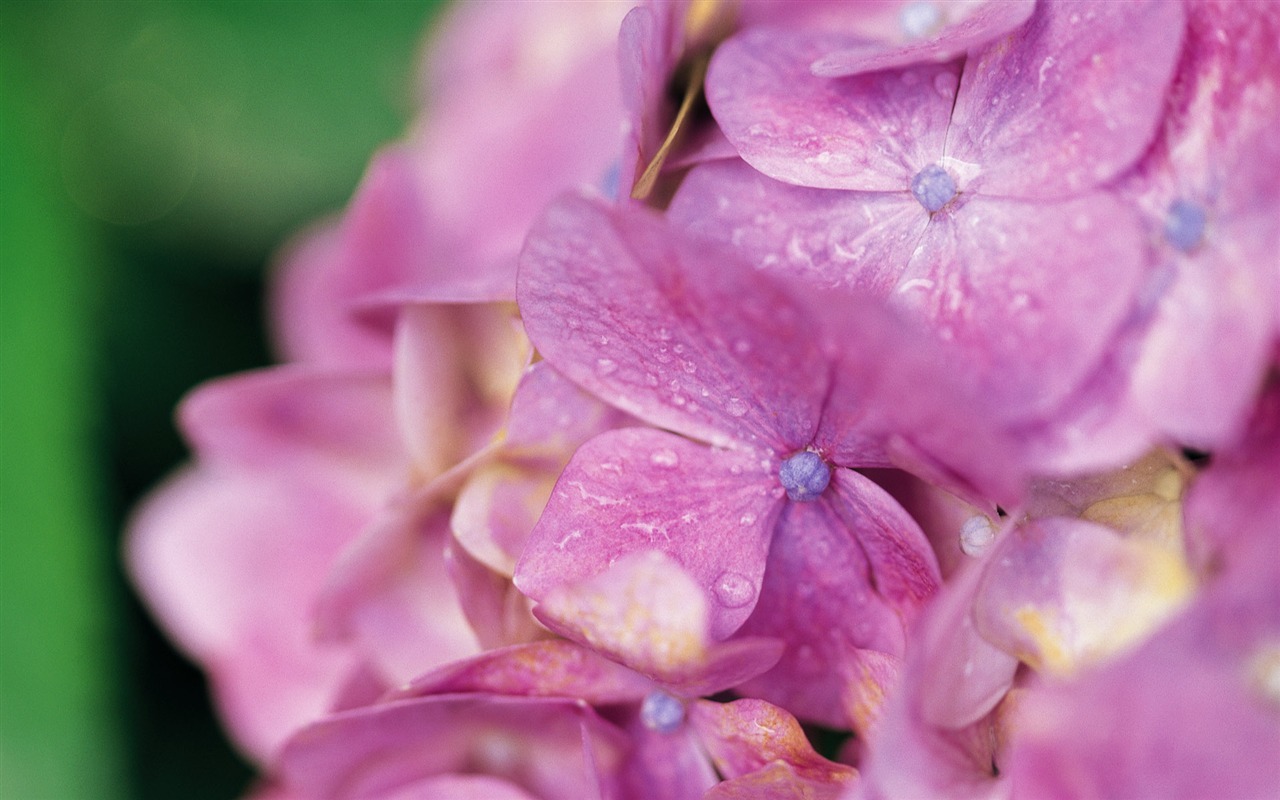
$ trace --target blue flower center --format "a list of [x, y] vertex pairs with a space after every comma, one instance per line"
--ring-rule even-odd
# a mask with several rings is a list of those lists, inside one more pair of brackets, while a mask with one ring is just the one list
[[937, 212], [955, 197], [957, 190], [955, 181], [945, 169], [937, 164], [931, 164], [919, 171], [911, 181], [911, 192], [924, 208], [931, 213]]
[[671, 733], [677, 730], [683, 723], [685, 716], [684, 704], [677, 698], [661, 690], [655, 690], [646, 696], [642, 702], [640, 713], [641, 722], [649, 729], [661, 733]]
[[1189, 253], [1199, 245], [1203, 239], [1207, 218], [1206, 212], [1199, 204], [1180, 198], [1171, 204], [1165, 218], [1164, 233], [1166, 241], [1175, 248], [1184, 253]]
[[792, 501], [810, 501], [816, 499], [826, 488], [830, 481], [831, 469], [817, 453], [810, 451], [802, 451], [787, 458], [781, 465], [779, 471], [779, 480]]

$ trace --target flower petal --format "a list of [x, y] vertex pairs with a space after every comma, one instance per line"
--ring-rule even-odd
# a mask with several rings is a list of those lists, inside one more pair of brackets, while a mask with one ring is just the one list
[[968, 58], [947, 137], [946, 156], [979, 167], [980, 172], [969, 187], [988, 195], [1036, 199], [1072, 197], [1093, 190], [1130, 167], [1151, 142], [1160, 121], [1165, 88], [1169, 85], [1180, 50], [1185, 17], [1182, 3], [1142, 0], [1117, 3], [1109, 0], [1079, 0], [1075, 2], [1041, 2], [1025, 27]]
[[[828, 790], [849, 784], [858, 774], [852, 767], [828, 761], [813, 750], [796, 719], [782, 709], [760, 700], [745, 699], [723, 704], [697, 700], [690, 708], [691, 721], [701, 734], [703, 743], [722, 775], [730, 780], [747, 776], [776, 764], [785, 765], [785, 776], [798, 779], [807, 788]], [[787, 781], [772, 772], [768, 779], [756, 785], [775, 785]], [[764, 795], [730, 793], [724, 797], [743, 797]]]
[[750, 269], [730, 253], [693, 242], [675, 232], [661, 218], [636, 205], [617, 209], [570, 195], [551, 207], [529, 236], [521, 263], [519, 302], [525, 325], [537, 349], [563, 374], [610, 403], [650, 423], [719, 445], [741, 444], [796, 449], [807, 444], [814, 431], [827, 384], [822, 348], [809, 325], [806, 305], [779, 283]]
[[592, 649], [617, 660], [684, 695], [694, 696], [722, 691], [770, 668], [777, 660], [783, 646], [775, 640], [757, 637], [715, 642], [709, 637], [710, 613], [703, 591], [675, 562], [657, 550], [628, 554], [596, 578], [551, 590], [534, 612], [556, 632], [588, 644]]
[[1036, 5], [1035, 0], [990, 0], [976, 3], [905, 3], [901, 14], [908, 13], [908, 7], [931, 6], [936, 13], [949, 15], [940, 20], [944, 25], [938, 32], [926, 37], [888, 43], [879, 43], [832, 52], [816, 60], [812, 66], [813, 74], [826, 77], [837, 77], [906, 66], [920, 62], [937, 62], [950, 60], [1016, 29], [1030, 17]]
[[709, 105], [720, 127], [745, 161], [771, 178], [795, 185], [868, 191], [908, 191], [913, 175], [943, 157], [945, 136], [959, 78], [959, 63], [917, 65], [899, 70], [832, 79], [813, 75], [809, 65], [824, 55], [848, 46], [849, 36], [821, 32], [755, 28], [722, 43], [712, 60], [705, 87]]
[[463, 772], [505, 779], [545, 800], [599, 800], [612, 795], [612, 782], [626, 744], [622, 731], [599, 718], [586, 704], [565, 699], [454, 695], [443, 695], [392, 702], [336, 714], [303, 730], [285, 746], [277, 763], [285, 785], [307, 797], [352, 798], [377, 797], [403, 788], [425, 778]]

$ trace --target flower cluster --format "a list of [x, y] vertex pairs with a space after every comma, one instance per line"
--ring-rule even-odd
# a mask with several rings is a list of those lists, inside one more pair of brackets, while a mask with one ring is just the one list
[[1239, 0], [878, 0], [871, 2], [673, 0], [669, 2], [484, 2], [454, 7], [430, 47], [420, 117], [408, 137], [377, 154], [346, 213], [303, 234], [284, 256], [274, 306], [283, 365], [197, 388], [179, 414], [196, 459], [154, 493], [135, 518], [128, 555], [139, 588], [177, 641], [207, 672], [230, 735], [263, 770], [257, 798], [491, 799], [1269, 797], [1280, 795], [1280, 32], [1280, 4]]

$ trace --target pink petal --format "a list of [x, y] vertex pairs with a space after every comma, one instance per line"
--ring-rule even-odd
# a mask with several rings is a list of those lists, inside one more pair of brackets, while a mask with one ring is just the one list
[[826, 386], [820, 342], [814, 341], [805, 306], [783, 287], [738, 262], [731, 254], [677, 237], [660, 218], [636, 206], [615, 209], [581, 198], [567, 197], [551, 208], [531, 233], [522, 256], [519, 303], [528, 334], [547, 360], [565, 375], [612, 404], [652, 424], [725, 446], [735, 442], [798, 449], [811, 439]]
[[180, 425], [195, 450], [204, 459], [241, 468], [280, 470], [301, 465], [348, 477], [352, 492], [376, 502], [391, 488], [407, 461], [397, 432], [388, 419], [392, 396], [389, 377], [377, 371], [341, 372], [302, 366], [286, 366], [219, 379], [203, 385], [184, 398], [179, 410]]
[[373, 511], [344, 498], [342, 481], [316, 475], [284, 477], [201, 469], [176, 474], [150, 496], [131, 523], [126, 556], [133, 580], [168, 631], [189, 654], [209, 670], [218, 707], [236, 741], [255, 759], [265, 760], [291, 731], [328, 711], [355, 665], [354, 654], [346, 647], [317, 643], [312, 636], [312, 605], [338, 552]]
[[464, 771], [504, 779], [544, 800], [599, 800], [612, 795], [613, 772], [618, 766], [626, 743], [621, 731], [598, 717], [583, 703], [560, 699], [446, 695], [399, 701], [337, 714], [300, 732], [283, 749], [278, 764], [285, 785], [309, 797], [363, 798], [399, 790], [425, 778]]
[[755, 605], [778, 507], [776, 465], [747, 453], [712, 450], [667, 433], [645, 429], [624, 429], [599, 435], [579, 449], [561, 477], [516, 569], [516, 586], [539, 602], [558, 586], [569, 586], [602, 574], [616, 560], [631, 553], [659, 550], [678, 563], [702, 590], [710, 607], [712, 638], [721, 639], [741, 625]]
[[938, 62], [950, 60], [1016, 29], [1030, 17], [1036, 5], [1035, 0], [997, 0], [977, 3], [924, 4], [938, 10], [946, 27], [924, 38], [871, 44], [826, 54], [812, 64], [813, 74], [825, 77], [837, 77], [901, 67], [920, 62]]
[[853, 534], [866, 556], [876, 593], [901, 615], [904, 624], [910, 624], [922, 606], [932, 598], [941, 581], [937, 562], [929, 543], [918, 525], [892, 497], [869, 479], [851, 470], [838, 470], [833, 477], [832, 506]]
[[622, 772], [623, 796], [637, 800], [645, 798], [661, 798], [665, 800], [702, 800], [704, 793], [719, 781], [698, 737], [697, 731], [691, 725], [682, 725], [678, 730], [667, 732], [649, 730], [638, 718], [627, 729], [636, 744]]
[[[751, 775], [774, 764], [786, 765], [785, 774], [813, 790], [829, 791], [847, 784], [856, 777], [856, 771], [851, 767], [826, 760], [814, 752], [795, 718], [781, 709], [759, 700], [744, 699], [723, 704], [699, 700], [690, 707], [691, 721], [701, 734], [703, 743], [720, 773], [729, 780]], [[784, 783], [771, 777], [760, 785]], [[725, 797], [762, 796], [755, 794], [730, 794]]]
[[1098, 365], [1128, 314], [1145, 273], [1146, 259], [1139, 226], [1130, 211], [1105, 195], [1091, 196], [1048, 207], [972, 196], [952, 213], [935, 214], [894, 298], [898, 305], [929, 320], [937, 335], [962, 349], [965, 368], [986, 385], [993, 398], [1023, 416], [1052, 409]]
[[1159, 123], [1164, 94], [1179, 54], [1185, 18], [1182, 3], [1146, 0], [1117, 3], [1106, 0], [1078, 0], [1074, 2], [1042, 2], [1026, 26], [968, 58], [946, 141], [946, 155], [981, 168], [970, 188], [988, 195], [1033, 198], [1067, 198], [1094, 189], [1129, 168], [1149, 145]]
[[496, 304], [451, 306], [427, 304], [406, 307], [397, 326], [395, 361], [395, 412], [402, 436], [423, 481], [436, 476], [483, 446], [496, 432], [530, 356], [527, 342], [509, 308]]
[[1070, 674], [1130, 648], [1183, 608], [1193, 588], [1193, 579], [1177, 551], [1135, 538], [1123, 538], [1110, 528], [1071, 518], [1051, 518], [1022, 523], [1001, 540], [979, 588], [973, 610], [977, 630], [992, 643], [1044, 672]]
[[505, 456], [522, 460], [542, 459], [555, 464], [558, 470], [580, 445], [597, 434], [621, 424], [627, 417], [580, 389], [543, 360], [528, 367], [522, 377], [512, 400], [503, 443]]
[[1227, 580], [1209, 589], [1187, 613], [1132, 654], [1084, 676], [1077, 682], [1031, 691], [1018, 708], [1019, 729], [1005, 763], [1013, 782], [1025, 796], [1079, 796], [1143, 798], [1177, 800], [1210, 797], [1270, 797], [1280, 790], [1280, 723], [1277, 719], [1276, 675], [1280, 665], [1280, 597], [1273, 569], [1269, 580], [1244, 587]]
[[574, 643], [561, 640], [549, 640], [489, 651], [466, 660], [449, 664], [414, 680], [397, 697], [419, 697], [436, 694], [465, 693], [485, 693], [506, 695], [580, 698], [596, 706], [640, 701], [653, 688], [653, 684], [636, 673]]
[[443, 663], [476, 653], [476, 638], [467, 623], [445, 567], [444, 548], [448, 537], [447, 516], [443, 509], [433, 508], [432, 497], [405, 500], [384, 510], [344, 552], [316, 606], [321, 633], [326, 639], [355, 641], [390, 684], [401, 684]]
[[816, 77], [809, 69], [814, 60], [848, 45], [848, 35], [756, 29], [731, 38], [718, 49], [712, 60], [706, 84], [707, 101], [722, 130], [746, 162], [772, 178], [796, 185], [869, 191], [908, 191], [912, 179], [922, 167], [940, 160], [959, 75], [958, 63], [919, 66], [836, 79]]
[[333, 365], [390, 366], [390, 332], [356, 321], [353, 311], [353, 300], [368, 291], [369, 276], [352, 267], [342, 248], [340, 225], [324, 221], [298, 234], [278, 253], [271, 291], [271, 322], [277, 349], [283, 360]]
[[[872, 649], [901, 654], [905, 638], [902, 618], [876, 593], [874, 576], [858, 537], [874, 521], [858, 519], [858, 528], [851, 528], [827, 501], [810, 503], [789, 503], [784, 507], [769, 555], [761, 600], [741, 630], [744, 635], [776, 637], [788, 643], [782, 659], [774, 669], [744, 687], [744, 691], [783, 707], [802, 718], [836, 728], [846, 728], [850, 724], [841, 701], [844, 683], [841, 669], [851, 662], [857, 649]], [[847, 470], [838, 470], [832, 481], [838, 484]]]
[[375, 800], [539, 800], [535, 796], [528, 793], [509, 781], [482, 775], [443, 775], [414, 782], [391, 792], [378, 794]]
[[451, 525], [457, 542], [473, 557], [498, 574], [508, 577], [514, 574], [515, 565], [551, 494], [556, 480], [556, 474], [550, 470], [532, 469], [501, 461], [475, 467], [457, 498], [451, 519]]
[[1273, 379], [1258, 402], [1245, 433], [1234, 445], [1215, 454], [1211, 463], [1193, 484], [1185, 503], [1186, 541], [1193, 561], [1202, 572], [1226, 569], [1232, 574], [1255, 572], [1275, 563], [1274, 554], [1280, 529], [1280, 494], [1275, 490], [1280, 483], [1280, 385]]
[[739, 683], [770, 668], [777, 660], [782, 645], [768, 638], [746, 638], [718, 644], [709, 638], [710, 610], [702, 589], [673, 561], [657, 550], [627, 554], [597, 577], [550, 591], [536, 609], [537, 616], [559, 633], [585, 643], [594, 650], [619, 661], [684, 695], [711, 694]]
[[754, 266], [797, 276], [818, 287], [848, 286], [875, 296], [887, 295], [897, 283], [928, 222], [928, 214], [908, 192], [860, 193], [798, 187], [771, 179], [739, 160], [703, 164], [693, 169], [684, 180], [667, 212], [669, 220], [701, 239], [736, 248]]
[[515, 588], [509, 575], [497, 572], [473, 556], [455, 540], [446, 543], [444, 555], [446, 570], [455, 590], [459, 606], [482, 648], [486, 649], [539, 640], [549, 635], [545, 628], [532, 617], [532, 602]]

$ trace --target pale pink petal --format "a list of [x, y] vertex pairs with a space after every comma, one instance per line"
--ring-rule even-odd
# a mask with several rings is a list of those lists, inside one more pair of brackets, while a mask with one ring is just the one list
[[1194, 589], [1194, 580], [1178, 551], [1135, 538], [1126, 538], [1107, 527], [1072, 518], [1048, 518], [1019, 524], [998, 543], [972, 607], [977, 628], [987, 640], [1033, 666], [1036, 670], [1065, 676], [1131, 649], [1184, 607]]
[[918, 65], [904, 69], [833, 79], [814, 76], [809, 67], [818, 58], [848, 45], [848, 35], [757, 28], [726, 41], [713, 56], [706, 86], [707, 100], [722, 130], [746, 162], [772, 178], [797, 185], [867, 191], [907, 191], [916, 172], [943, 157], [944, 140], [959, 78], [959, 63]]
[[[939, 16], [939, 30], [921, 38], [875, 43], [830, 53], [816, 60], [811, 67], [814, 74], [828, 78], [906, 66], [919, 62], [937, 62], [950, 60], [1014, 30], [1030, 17], [1036, 5], [1035, 0], [988, 0], [988, 2], [942, 3], [904, 3], [900, 14], [907, 14], [910, 6], [919, 14], [922, 6], [930, 9]], [[911, 23], [911, 18], [902, 20], [904, 28]]]
[[456, 500], [451, 519], [451, 525], [456, 541], [471, 556], [499, 575], [510, 577], [532, 531], [548, 501], [556, 481], [556, 474], [550, 470], [529, 468], [499, 460], [474, 468]]
[[967, 59], [946, 142], [946, 156], [980, 168], [969, 188], [987, 195], [1027, 198], [1063, 198], [1090, 191], [1130, 168], [1151, 142], [1160, 121], [1163, 98], [1179, 54], [1185, 19], [1183, 4], [1154, 0], [1077, 0], [1073, 2], [1042, 2], [1026, 25], [1006, 39], [994, 43]]
[[598, 576], [619, 558], [631, 553], [655, 550], [668, 554], [701, 587], [710, 606], [712, 638], [720, 639], [740, 626], [755, 606], [782, 491], [775, 476], [777, 464], [754, 454], [712, 450], [667, 433], [644, 429], [624, 429], [599, 435], [579, 449], [561, 477], [516, 569], [515, 584], [535, 600], [542, 600], [554, 589]]
[[530, 338], [548, 361], [565, 375], [613, 405], [653, 424], [720, 445], [738, 443], [797, 449], [808, 443], [815, 428], [827, 381], [820, 341], [814, 336], [806, 307], [783, 286], [738, 261], [732, 253], [676, 236], [661, 218], [635, 205], [616, 209], [583, 198], [567, 197], [551, 207], [531, 233], [521, 260], [520, 307]]
[[377, 794], [372, 800], [539, 800], [536, 796], [528, 793], [510, 781], [483, 775], [458, 775], [439, 776], [419, 781], [389, 792]]
[[703, 164], [693, 169], [682, 183], [667, 212], [674, 224], [700, 238], [736, 248], [755, 267], [801, 277], [818, 287], [848, 286], [875, 296], [886, 296], [897, 283], [928, 222], [928, 214], [908, 192], [859, 193], [794, 186], [771, 179], [739, 160]]
[[1212, 461], [1191, 487], [1185, 506], [1186, 541], [1193, 561], [1202, 572], [1226, 569], [1231, 573], [1252, 571], [1276, 562], [1274, 555], [1280, 540], [1280, 458], [1280, 385], [1273, 378], [1257, 405], [1244, 434], [1236, 443], [1214, 455]]
[[561, 467], [577, 447], [597, 434], [621, 424], [625, 416], [584, 391], [544, 361], [533, 364], [526, 369], [515, 392], [506, 424], [503, 445], [505, 457], [523, 460], [544, 459]]
[[783, 710], [760, 700], [745, 699], [723, 704], [697, 700], [690, 708], [691, 721], [701, 734], [703, 744], [714, 761], [719, 772], [730, 781], [781, 765], [783, 769], [741, 783], [742, 791], [732, 791], [722, 797], [765, 797], [763, 786], [785, 786], [793, 780], [812, 792], [817, 791], [821, 794], [797, 796], [836, 797], [840, 789], [856, 778], [857, 772], [851, 767], [823, 759], [812, 748], [795, 718]]
[[1141, 230], [1132, 212], [1113, 199], [1098, 194], [1055, 205], [1035, 205], [973, 196], [951, 213], [936, 213], [894, 296], [897, 305], [928, 320], [938, 336], [961, 349], [965, 361], [962, 368], [984, 383], [991, 397], [1023, 418], [1052, 409], [1097, 367], [1129, 312], [1147, 270]]
[[396, 331], [395, 375], [395, 413], [404, 441], [420, 477], [425, 480], [437, 476], [483, 446], [498, 429], [529, 356], [528, 344], [508, 306], [497, 304], [460, 305], [426, 304], [405, 307]]
[[1077, 796], [1172, 800], [1213, 797], [1256, 798], [1273, 797], [1280, 788], [1280, 726], [1277, 678], [1280, 673], [1280, 596], [1273, 566], [1268, 580], [1241, 586], [1228, 579], [1208, 589], [1190, 610], [1136, 651], [1070, 683], [1029, 691], [1017, 712], [1018, 727], [1005, 763], [1018, 797]]
[[763, 672], [776, 662], [783, 646], [772, 638], [746, 637], [718, 643], [710, 639], [711, 609], [702, 588], [675, 562], [655, 549], [627, 554], [595, 578], [550, 590], [534, 612], [553, 629], [668, 686], [682, 695], [714, 694]]
[[341, 227], [335, 222], [325, 220], [296, 235], [277, 256], [270, 295], [270, 320], [277, 351], [283, 360], [330, 365], [359, 365], [367, 367], [390, 367], [390, 331], [356, 320], [352, 302], [370, 289], [369, 277], [349, 263], [342, 248]]
[[640, 701], [654, 688], [652, 682], [634, 672], [574, 643], [562, 640], [548, 640], [489, 651], [469, 659], [444, 666], [413, 680], [410, 685], [396, 695], [400, 698], [455, 693], [485, 693], [515, 696], [534, 696], [580, 698], [596, 706]]
[[585, 703], [553, 698], [520, 698], [489, 696], [448, 695], [398, 701], [337, 714], [300, 732], [284, 748], [277, 764], [285, 785], [311, 798], [365, 798], [400, 790], [427, 777], [463, 772], [502, 778], [544, 800], [600, 800], [612, 796], [614, 776], [626, 744], [623, 732], [598, 717]]
[[291, 731], [329, 710], [357, 660], [350, 648], [314, 641], [311, 607], [338, 552], [373, 511], [343, 498], [342, 482], [331, 477], [279, 476], [200, 469], [179, 473], [152, 493], [131, 522], [126, 557], [132, 577], [154, 612], [183, 649], [209, 670], [218, 707], [236, 742], [254, 759], [265, 760]]
[[532, 617], [532, 602], [513, 586], [510, 575], [495, 571], [453, 540], [445, 545], [445, 567], [456, 593], [458, 604], [482, 648], [486, 649], [539, 640], [551, 634]]
[[373, 371], [336, 371], [306, 366], [284, 366], [215, 380], [200, 386], [184, 398], [178, 412], [181, 429], [202, 459], [241, 469], [267, 469], [310, 468], [347, 476], [352, 492], [375, 503], [388, 490], [407, 461], [389, 413], [391, 406], [391, 383], [387, 374]]
[[445, 565], [444, 550], [448, 535], [447, 513], [434, 505], [430, 497], [405, 500], [388, 506], [344, 552], [334, 568], [317, 603], [318, 624], [325, 639], [356, 642], [389, 684], [402, 684], [443, 663], [476, 653], [477, 641], [464, 616]]

